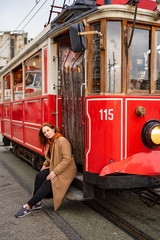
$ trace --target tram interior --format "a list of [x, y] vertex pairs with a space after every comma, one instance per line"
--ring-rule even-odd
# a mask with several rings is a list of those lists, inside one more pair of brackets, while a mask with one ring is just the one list
[[[42, 55], [40, 50], [38, 53], [37, 53], [29, 59], [24, 63], [24, 70], [22, 65], [23, 64], [21, 64], [14, 69], [13, 70], [13, 71], [4, 76], [4, 101], [19, 100], [27, 97], [31, 97], [35, 95], [41, 95], [42, 93]], [[13, 88], [12, 90], [12, 86], [13, 84]], [[25, 81], [22, 80], [25, 79]]]
[[[121, 52], [123, 41], [122, 43], [121, 22], [119, 21], [107, 21], [106, 34], [106, 66], [105, 66], [106, 78], [104, 74], [102, 80], [101, 73], [102, 69], [101, 60], [102, 62], [101, 55], [100, 37], [98, 34], [92, 36], [92, 46], [89, 57], [92, 70], [92, 74], [88, 76], [93, 83], [89, 90], [89, 93], [98, 94], [106, 94], [122, 93], [122, 83], [121, 79], [122, 75], [122, 50]], [[127, 76], [127, 80], [128, 84], [127, 91], [128, 93], [133, 92], [145, 92], [151, 93], [151, 84], [155, 86], [154, 92], [160, 90], [160, 44], [159, 46], [160, 38], [160, 31], [156, 30], [156, 43], [154, 56], [154, 67], [156, 71], [154, 80], [153, 78], [154, 83], [155, 84], [151, 83], [151, 72], [154, 68], [151, 65], [151, 30], [136, 27], [134, 30], [134, 33], [130, 49], [128, 49]], [[92, 30], [100, 31], [100, 23], [93, 23], [91, 29]], [[124, 76], [123, 79], [124, 82]]]

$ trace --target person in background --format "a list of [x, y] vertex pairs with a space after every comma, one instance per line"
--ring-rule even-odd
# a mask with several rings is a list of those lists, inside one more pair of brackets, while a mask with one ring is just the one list
[[77, 170], [71, 150], [71, 146], [67, 139], [62, 136], [60, 127], [56, 129], [51, 123], [45, 122], [41, 127], [39, 131], [39, 138], [41, 146], [46, 146], [46, 152], [45, 156], [46, 160], [44, 162], [40, 172], [36, 175], [35, 182], [34, 190], [32, 198], [25, 204], [22, 207], [15, 215], [17, 217], [23, 217], [31, 213], [32, 210], [39, 209], [41, 208], [41, 200], [46, 197], [53, 196], [54, 202], [54, 212], [59, 208], [68, 189], [76, 174]]

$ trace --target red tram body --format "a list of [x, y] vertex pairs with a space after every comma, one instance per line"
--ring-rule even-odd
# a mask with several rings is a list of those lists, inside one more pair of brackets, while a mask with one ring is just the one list
[[52, 111], [56, 111], [56, 96], [50, 95], [42, 96], [31, 98], [26, 99], [28, 100], [15, 101], [4, 104], [1, 107], [1, 114], [2, 112], [1, 119], [2, 119], [1, 126], [1, 131], [5, 137], [9, 137], [18, 143], [30, 148], [35, 151], [41, 154], [44, 154], [44, 149], [41, 148], [37, 140], [37, 136], [39, 129], [43, 122], [51, 122], [56, 125], [56, 121], [52, 115]]
[[[0, 115], [1, 129], [5, 145], [12, 143], [14, 152], [38, 168], [42, 163], [45, 149], [40, 147], [37, 137], [40, 126], [47, 121], [62, 128], [64, 134], [71, 143], [78, 168], [83, 173], [83, 180], [86, 185], [85, 196], [93, 195], [91, 190], [94, 184], [104, 189], [111, 188], [156, 188], [160, 186], [160, 82], [160, 33], [159, 4], [154, 1], [129, 1], [125, 0], [101, 1], [77, 0], [71, 6], [67, 6], [36, 38], [1, 70], [2, 80], [2, 99]], [[136, 14], [137, 5], [138, 9]]]
[[[104, 175], [115, 172], [108, 167], [112, 165], [113, 162], [119, 162], [124, 159], [126, 160], [132, 156], [133, 164], [129, 170], [120, 170], [117, 163], [117, 171], [121, 173], [150, 175], [159, 174], [159, 161], [160, 153], [159, 149], [154, 150], [156, 153], [149, 164], [147, 157], [147, 153], [151, 153], [151, 149], [146, 149], [141, 139], [141, 132], [144, 125], [147, 122], [151, 119], [159, 119], [160, 106], [158, 107], [160, 100], [156, 97], [145, 97], [139, 96], [129, 97], [111, 96], [107, 97], [103, 96], [104, 97], [86, 97], [86, 111], [88, 131], [86, 155], [86, 171], [87, 171]], [[135, 111], [139, 105], [145, 108], [146, 112], [145, 116], [141, 117], [136, 116]], [[142, 153], [138, 157], [136, 153]], [[99, 151], [95, 151], [98, 147]], [[100, 162], [96, 160], [100, 158]]]

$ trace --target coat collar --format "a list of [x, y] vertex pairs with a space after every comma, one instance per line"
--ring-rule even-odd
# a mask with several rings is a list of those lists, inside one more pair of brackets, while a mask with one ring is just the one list
[[[46, 151], [45, 158], [49, 160], [50, 159], [49, 155], [50, 156], [49, 154], [50, 144], [47, 144], [46, 147]], [[60, 137], [58, 138], [56, 138], [53, 143], [53, 147], [52, 152], [52, 154], [55, 146], [56, 141], [57, 142]]]

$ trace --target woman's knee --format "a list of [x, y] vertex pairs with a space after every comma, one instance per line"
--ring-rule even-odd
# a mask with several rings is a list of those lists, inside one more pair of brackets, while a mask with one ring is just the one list
[[36, 179], [37, 181], [41, 181], [45, 180], [47, 176], [49, 173], [49, 169], [45, 169], [41, 171], [39, 171], [36, 175]]
[[43, 184], [42, 182], [40, 189], [41, 187], [41, 190], [47, 193], [47, 194], [51, 192], [52, 192], [52, 190], [51, 181], [49, 180], [45, 180], [44, 182], [43, 180]]
[[42, 184], [44, 186], [42, 187], [49, 188], [51, 189], [51, 181], [49, 180], [44, 180]]

